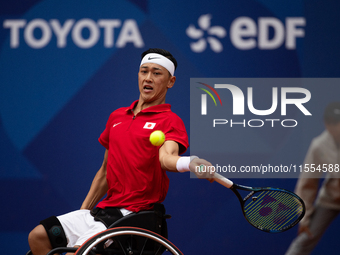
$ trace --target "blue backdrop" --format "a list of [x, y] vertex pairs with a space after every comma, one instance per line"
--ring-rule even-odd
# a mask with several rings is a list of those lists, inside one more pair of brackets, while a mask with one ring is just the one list
[[[176, 0], [171, 1], [135, 0], [118, 1], [60, 0], [0, 0], [0, 195], [1, 201], [0, 234], [1, 254], [23, 254], [28, 250], [27, 235], [43, 218], [64, 213], [79, 208], [103, 159], [104, 149], [97, 140], [104, 128], [109, 114], [118, 107], [130, 105], [132, 101], [138, 99], [137, 75], [141, 52], [152, 47], [165, 48], [175, 56], [179, 64], [176, 72], [177, 80], [175, 86], [168, 92], [167, 101], [190, 129], [189, 86], [191, 77], [339, 77], [340, 67], [339, 29], [340, 25], [338, 12], [340, 4], [333, 1], [300, 0], [278, 1], [268, 0], [198, 1]], [[169, 238], [186, 254], [283, 254], [296, 234], [297, 228], [278, 234], [267, 234], [253, 228], [244, 220], [236, 197], [228, 190], [216, 183], [211, 184], [204, 180], [189, 179], [189, 175], [170, 173], [170, 189], [165, 202], [168, 211], [173, 217], [169, 222]], [[332, 254], [340, 249], [336, 231], [340, 223], [337, 219], [322, 239], [314, 254]], [[243, 179], [238, 181], [250, 186], [277, 186], [293, 190], [297, 179]], [[320, 115], [319, 122], [304, 135], [308, 141], [323, 130], [320, 107], [313, 112]], [[307, 148], [302, 145], [291, 149], [292, 155], [298, 155], [301, 164]], [[327, 99], [339, 100], [339, 92], [331, 95], [321, 89]]]

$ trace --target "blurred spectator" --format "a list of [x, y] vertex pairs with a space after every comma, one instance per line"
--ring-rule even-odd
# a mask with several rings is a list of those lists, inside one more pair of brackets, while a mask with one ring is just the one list
[[[310, 254], [318, 243], [327, 228], [340, 212], [340, 175], [339, 171], [340, 157], [340, 102], [333, 102], [326, 107], [324, 114], [325, 131], [315, 138], [312, 141], [304, 161], [304, 170], [301, 174], [297, 183], [295, 191], [304, 201], [306, 206], [306, 214], [299, 224], [298, 236], [294, 239], [285, 255], [291, 255], [296, 254], [301, 255]], [[324, 180], [319, 190], [319, 183], [321, 176], [326, 173]]]

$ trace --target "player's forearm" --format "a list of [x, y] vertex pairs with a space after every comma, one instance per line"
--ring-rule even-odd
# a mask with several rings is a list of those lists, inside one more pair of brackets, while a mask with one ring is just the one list
[[98, 172], [95, 177], [91, 185], [91, 187], [81, 207], [81, 209], [88, 209], [90, 210], [95, 207], [95, 206], [106, 193], [108, 189], [106, 178], [107, 177], [99, 172]]
[[162, 169], [173, 172], [177, 172], [176, 164], [180, 156], [176, 155], [168, 155], [170, 154], [163, 156], [160, 160], [161, 165]]
[[173, 141], [169, 140], [171, 141], [165, 141], [165, 143], [163, 144], [159, 150], [159, 159], [162, 169], [169, 171], [175, 172], [177, 171], [176, 166], [177, 160], [181, 157], [177, 154], [179, 154], [179, 147], [177, 143]]
[[104, 159], [101, 167], [97, 173], [96, 174], [93, 180], [89, 191], [81, 207], [81, 209], [90, 209], [94, 208], [94, 207], [106, 193], [108, 191], [108, 187], [106, 178], [107, 168], [106, 170], [107, 164], [108, 154], [108, 150], [106, 150], [104, 155]]

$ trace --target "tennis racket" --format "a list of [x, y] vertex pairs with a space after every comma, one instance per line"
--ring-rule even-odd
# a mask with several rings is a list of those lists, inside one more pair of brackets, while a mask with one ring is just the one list
[[[303, 217], [305, 213], [305, 206], [303, 200], [294, 193], [284, 189], [267, 187], [260, 187], [256, 188], [239, 185], [234, 183], [230, 180], [217, 173], [214, 174], [215, 179], [214, 180], [233, 191], [239, 199], [244, 216], [249, 223], [256, 228], [263, 231], [273, 233], [277, 233], [285, 231], [296, 225]], [[237, 190], [249, 191], [249, 193], [243, 198]]]

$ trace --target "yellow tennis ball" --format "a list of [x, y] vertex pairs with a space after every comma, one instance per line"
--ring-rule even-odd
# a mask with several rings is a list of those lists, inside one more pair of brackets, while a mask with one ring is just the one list
[[153, 132], [152, 132], [149, 138], [150, 141], [152, 145], [157, 146], [159, 146], [163, 144], [165, 140], [165, 135], [162, 131], [158, 130], [157, 130]]

